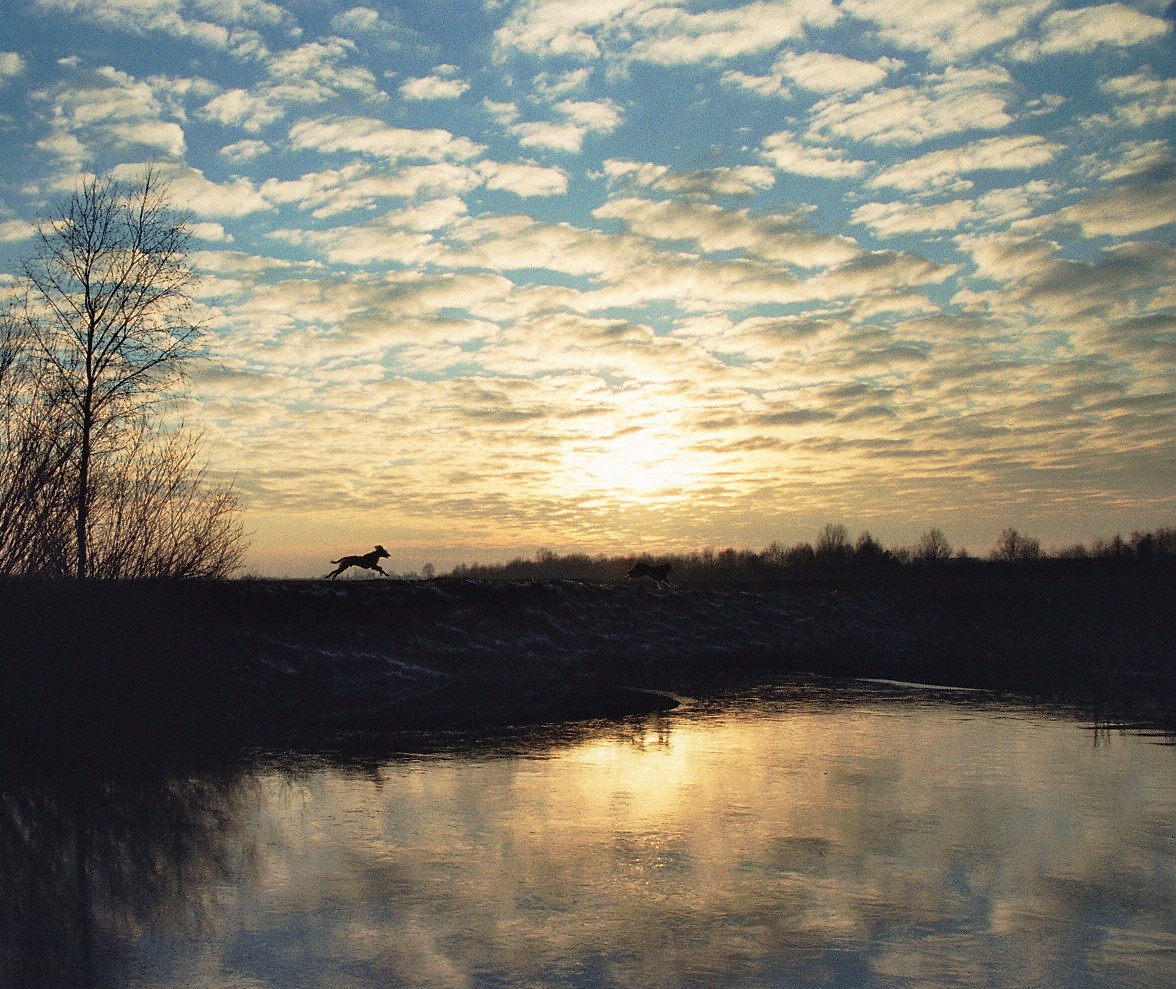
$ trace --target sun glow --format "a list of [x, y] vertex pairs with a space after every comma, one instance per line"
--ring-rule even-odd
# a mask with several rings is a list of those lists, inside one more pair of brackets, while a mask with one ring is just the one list
[[669, 426], [642, 426], [625, 429], [578, 444], [565, 455], [566, 483], [581, 492], [606, 493], [623, 500], [644, 501], [651, 500], [676, 501], [685, 498], [691, 490], [705, 479], [711, 467], [703, 453], [692, 447], [689, 439]]

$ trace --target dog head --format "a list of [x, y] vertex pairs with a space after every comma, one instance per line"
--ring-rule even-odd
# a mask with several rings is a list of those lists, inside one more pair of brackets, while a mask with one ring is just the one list
[[377, 558], [390, 558], [390, 554], [386, 551], [382, 545], [377, 544], [374, 548], [377, 554]]

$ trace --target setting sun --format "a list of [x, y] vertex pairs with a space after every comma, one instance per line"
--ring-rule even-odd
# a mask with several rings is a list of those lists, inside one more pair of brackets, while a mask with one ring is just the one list
[[704, 481], [707, 467], [702, 458], [691, 446], [688, 437], [664, 427], [641, 426], [623, 430], [614, 435], [587, 443], [583, 447], [570, 451], [566, 458], [566, 482], [570, 488], [584, 494], [604, 494], [619, 500], [646, 501], [652, 499], [669, 502], [688, 498], [692, 487]]

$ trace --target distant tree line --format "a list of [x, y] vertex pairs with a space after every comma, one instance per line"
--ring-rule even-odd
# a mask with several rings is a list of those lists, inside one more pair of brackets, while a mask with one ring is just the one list
[[672, 564], [671, 580], [690, 582], [765, 581], [845, 574], [867, 575], [930, 567], [953, 569], [989, 567], [1159, 565], [1176, 568], [1176, 526], [1098, 540], [1089, 547], [1079, 544], [1052, 553], [1043, 550], [1039, 540], [1009, 528], [1003, 530], [989, 554], [975, 557], [962, 548], [954, 548], [940, 528], [926, 530], [913, 546], [886, 548], [866, 530], [853, 540], [846, 526], [833, 523], [823, 526], [814, 543], [806, 541], [787, 546], [775, 541], [761, 551], [705, 548], [699, 552], [610, 556], [575, 553], [563, 555], [541, 548], [533, 558], [517, 557], [503, 564], [460, 564], [451, 571], [451, 577], [483, 579], [568, 579], [600, 582], [619, 580], [636, 562], [664, 562]]
[[195, 276], [187, 258], [189, 236], [186, 217], [173, 211], [155, 172], [148, 170], [140, 184], [127, 186], [103, 178], [89, 178], [55, 214], [39, 225], [32, 253], [23, 261], [14, 294], [0, 313], [0, 574], [87, 578], [226, 576], [238, 568], [246, 546], [235, 492], [207, 482], [196, 435], [183, 426], [168, 426], [160, 413], [194, 355], [199, 326], [190, 292]]

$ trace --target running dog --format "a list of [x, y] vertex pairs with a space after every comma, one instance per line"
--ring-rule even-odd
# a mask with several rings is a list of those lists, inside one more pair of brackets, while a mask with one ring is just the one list
[[379, 560], [383, 558], [389, 558], [390, 554], [380, 545], [376, 545], [373, 551], [363, 555], [347, 556], [330, 562], [338, 565], [336, 570], [326, 576], [330, 579], [334, 579], [340, 574], [351, 567], [358, 567], [376, 571], [385, 576], [390, 576], [379, 566]]
[[644, 563], [637, 563], [629, 570], [624, 579], [628, 581], [636, 578], [647, 577], [653, 580], [659, 589], [665, 585], [669, 585], [668, 577], [671, 570], [671, 564], [664, 564], [656, 566]]

